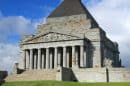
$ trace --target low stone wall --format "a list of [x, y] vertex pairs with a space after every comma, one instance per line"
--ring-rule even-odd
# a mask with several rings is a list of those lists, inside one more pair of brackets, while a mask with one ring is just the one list
[[106, 69], [104, 68], [89, 68], [85, 69], [72, 69], [75, 75], [75, 76], [79, 82], [106, 82]]
[[130, 69], [122, 68], [109, 68], [109, 81], [112, 82], [130, 82]]
[[75, 74], [76, 77], [79, 82], [130, 82], [130, 69], [122, 68], [108, 68], [110, 69], [102, 68], [89, 68], [85, 69], [72, 69], [74, 74]]

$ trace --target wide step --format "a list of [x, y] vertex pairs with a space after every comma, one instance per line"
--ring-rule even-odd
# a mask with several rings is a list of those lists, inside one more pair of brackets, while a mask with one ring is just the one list
[[55, 80], [56, 78], [56, 70], [28, 70], [30, 71], [26, 71], [21, 74], [17, 74], [8, 76], [8, 77], [4, 80], [8, 82], [11, 81], [27, 81], [40, 80]]

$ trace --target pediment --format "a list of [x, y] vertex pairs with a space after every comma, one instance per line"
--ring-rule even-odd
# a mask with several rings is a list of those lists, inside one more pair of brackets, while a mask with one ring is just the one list
[[26, 41], [25, 43], [33, 43], [46, 42], [51, 42], [62, 41], [69, 40], [80, 39], [80, 37], [74, 36], [69, 35], [60, 33], [50, 32], [49, 33], [36, 37], [35, 37], [31, 39]]

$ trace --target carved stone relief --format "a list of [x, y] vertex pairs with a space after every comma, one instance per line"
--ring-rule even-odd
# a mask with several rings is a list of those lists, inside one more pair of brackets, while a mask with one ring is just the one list
[[31, 40], [26, 41], [26, 43], [32, 43], [41, 42], [45, 42], [58, 41], [66, 40], [79, 39], [79, 37], [69, 35], [58, 33], [51, 32], [51, 33], [46, 34], [39, 37], [34, 38]]

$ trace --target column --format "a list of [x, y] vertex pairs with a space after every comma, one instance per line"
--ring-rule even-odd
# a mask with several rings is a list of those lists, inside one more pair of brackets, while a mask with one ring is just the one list
[[29, 69], [32, 70], [33, 64], [33, 49], [30, 49], [30, 62]]
[[55, 51], [54, 62], [54, 68], [57, 68], [57, 59], [58, 61], [57, 57], [58, 59], [57, 54], [57, 48], [56, 46]]
[[34, 57], [34, 69], [37, 69], [37, 56], [35, 52]]
[[76, 61], [75, 50], [75, 46], [72, 46], [72, 67], [76, 66]]
[[59, 48], [58, 53], [58, 66], [61, 66], [61, 52]]
[[90, 67], [90, 63], [89, 60], [90, 62], [89, 55], [90, 57], [89, 52], [89, 46], [87, 44], [86, 49], [86, 67], [89, 68]]
[[70, 66], [69, 62], [70, 54], [69, 56], [70, 53], [68, 49], [66, 54], [67, 62], [67, 68], [71, 67]]
[[37, 68], [40, 69], [41, 69], [40, 65], [41, 67], [41, 49], [38, 49], [38, 61]]
[[22, 50], [22, 57], [23, 65], [23, 69], [26, 69], [26, 50]]
[[84, 62], [84, 67], [87, 67], [87, 53], [86, 49], [87, 51], [86, 46], [84, 46], [84, 58], [83, 62], [84, 60], [83, 64]]
[[46, 48], [46, 69], [49, 69], [49, 59], [50, 61], [49, 56], [49, 48]]
[[45, 67], [45, 53], [43, 51], [42, 56], [42, 64], [41, 65], [43, 70]]
[[66, 53], [66, 47], [63, 47], [63, 67], [67, 67], [66, 62], [67, 64]]
[[78, 62], [79, 58], [78, 60], [79, 54], [78, 49], [79, 48], [75, 49], [75, 54], [76, 60], [76, 64], [78, 67]]
[[25, 50], [25, 54], [26, 62], [26, 69], [29, 69], [29, 54], [28, 50]]
[[52, 69], [53, 61], [53, 53], [51, 49], [50, 52], [50, 56], [49, 54], [50, 62], [50, 69]]
[[83, 61], [84, 59], [83, 58], [84, 54], [83, 56], [84, 49], [82, 44], [80, 47], [80, 67], [83, 67], [84, 66]]

